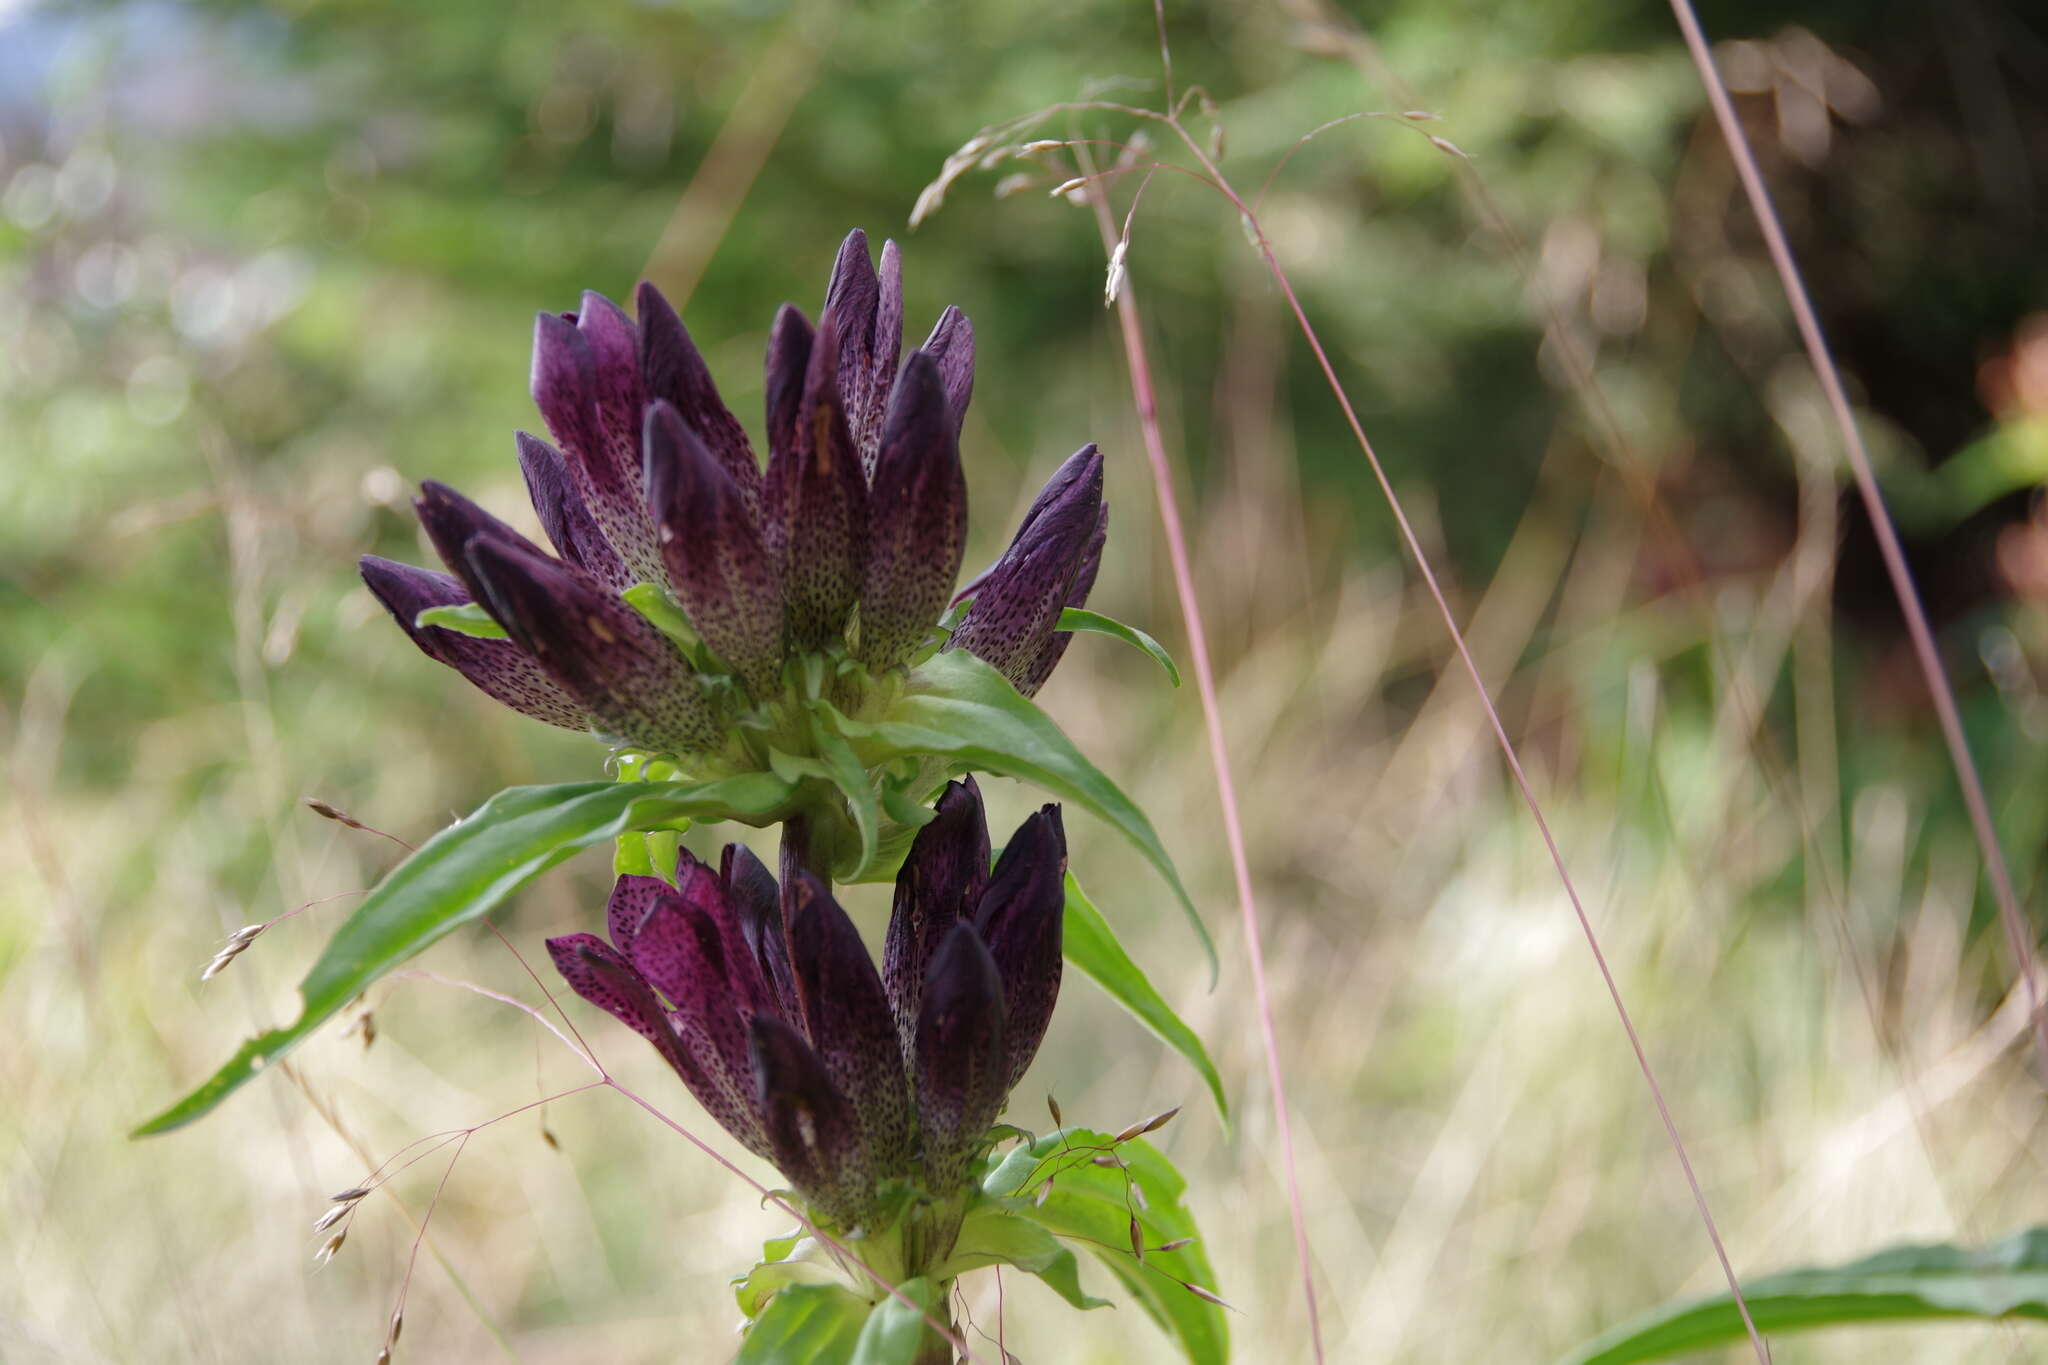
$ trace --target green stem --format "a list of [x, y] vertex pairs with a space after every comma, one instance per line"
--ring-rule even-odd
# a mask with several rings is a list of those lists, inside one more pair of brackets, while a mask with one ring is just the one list
[[[928, 1323], [919, 1343], [919, 1348], [910, 1365], [954, 1365], [956, 1357], [954, 1348], [949, 1340], [932, 1329]], [[938, 1300], [933, 1315], [935, 1319], [944, 1324], [946, 1331], [955, 1339], [960, 1335], [952, 1311], [952, 1295], [953, 1281], [947, 1280], [938, 1285]]]

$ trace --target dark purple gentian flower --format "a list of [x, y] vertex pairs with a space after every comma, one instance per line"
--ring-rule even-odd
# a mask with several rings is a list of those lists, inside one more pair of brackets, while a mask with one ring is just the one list
[[899, 873], [884, 966], [879, 973], [856, 929], [825, 884], [798, 866], [780, 884], [742, 845], [727, 846], [718, 872], [683, 853], [674, 885], [652, 877], [620, 877], [608, 909], [610, 942], [587, 933], [549, 940], [549, 953], [575, 992], [651, 1040], [708, 1112], [750, 1151], [772, 1162], [817, 1213], [844, 1227], [867, 1226], [889, 1181], [906, 1183], [941, 1201], [961, 1192], [1010, 1091], [1032, 1059], [1047, 1027], [1059, 987], [1066, 850], [1059, 808], [1049, 805], [1023, 822], [991, 872], [988, 837], [978, 790], [970, 779], [949, 783]]
[[[520, 432], [518, 456], [552, 556], [451, 489], [428, 482], [415, 505], [448, 574], [366, 556], [364, 580], [421, 650], [524, 714], [644, 750], [698, 758], [730, 747], [793, 689], [805, 656], [834, 658], [841, 706], [858, 709], [859, 681], [907, 665], [937, 640], [936, 626], [954, 594], [966, 536], [966, 496], [957, 440], [972, 386], [974, 346], [968, 319], [948, 307], [925, 342], [899, 366], [903, 305], [898, 249], [885, 243], [878, 275], [858, 230], [842, 244], [816, 328], [792, 305], [776, 317], [767, 352], [765, 470], [678, 316], [652, 284], [638, 286], [635, 319], [593, 292], [575, 313], [538, 316], [531, 391], [555, 444]], [[1099, 453], [1087, 446], [1056, 473], [1002, 558], [978, 579], [946, 645], [983, 657], [1028, 696], [1041, 686], [1068, 642], [1055, 628], [1061, 609], [1084, 602], [1098, 567], [1106, 525]], [[477, 604], [506, 637], [486, 638], [418, 620], [423, 610]], [[620, 595], [641, 585], [661, 601], [630, 604]]]

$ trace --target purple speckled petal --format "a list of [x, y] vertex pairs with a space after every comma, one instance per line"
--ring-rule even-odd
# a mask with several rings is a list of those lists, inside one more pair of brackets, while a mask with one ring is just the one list
[[583, 502], [564, 455], [548, 443], [523, 431], [515, 432], [520, 463], [531, 500], [549, 540], [565, 560], [581, 568], [616, 591], [631, 586], [634, 581]]
[[897, 384], [873, 477], [870, 551], [861, 595], [859, 656], [873, 670], [905, 663], [925, 640], [949, 600], [964, 551], [967, 526], [966, 486], [955, 432], [937, 363], [926, 352], [913, 353]]
[[641, 615], [583, 573], [528, 546], [481, 535], [470, 541], [464, 553], [472, 575], [484, 589], [480, 596], [514, 641], [606, 730], [634, 746], [693, 753], [716, 748], [724, 736], [709, 702], [677, 649]]
[[667, 400], [659, 398], [647, 407], [645, 437], [647, 490], [668, 577], [688, 618], [708, 647], [762, 699], [780, 690], [783, 623], [780, 571], [762, 541], [742, 496], [729, 475]]
[[587, 730], [589, 720], [581, 708], [511, 641], [481, 639], [443, 628], [415, 624], [419, 612], [435, 606], [462, 605], [474, 600], [468, 590], [454, 577], [372, 556], [364, 556], [358, 565], [366, 586], [425, 655], [455, 670], [492, 698], [530, 717], [572, 730]]
[[823, 1063], [799, 1034], [782, 1021], [764, 1016], [753, 1020], [748, 1034], [757, 1084], [757, 1103], [773, 1161], [795, 1189], [820, 1211], [844, 1226], [856, 1225], [872, 1212], [876, 1190], [872, 1164], [851, 1104], [833, 1086]]
[[765, 364], [765, 426], [769, 448], [768, 473], [764, 478], [762, 523], [764, 535], [772, 549], [782, 549], [784, 528], [767, 501], [776, 463], [790, 459], [797, 443], [797, 430], [814, 336], [813, 329], [801, 309], [786, 303], [778, 312], [771, 329]]
[[746, 932], [746, 909], [721, 875], [683, 849], [679, 854], [675, 894], [702, 913], [716, 928], [720, 954], [725, 965], [727, 983], [735, 1001], [747, 1015], [779, 1012], [771, 987]]
[[584, 456], [598, 495], [590, 497], [591, 511], [628, 568], [641, 581], [660, 582], [660, 561], [641, 483], [643, 460], [641, 451], [642, 415], [648, 398], [640, 367], [640, 330], [616, 304], [598, 293], [584, 292], [576, 326], [587, 341], [593, 361], [591, 388], [603, 447]]
[[[882, 434], [900, 362], [904, 308], [900, 249], [893, 240], [887, 240], [882, 248], [878, 278], [879, 296], [874, 325], [874, 343], [871, 363], [872, 387], [867, 397], [870, 427], [878, 440]], [[863, 447], [863, 460], [871, 475], [876, 451], [872, 454]]]
[[854, 228], [843, 241], [828, 282], [820, 326], [830, 322], [839, 341], [837, 378], [851, 435], [865, 473], [872, 474], [880, 444], [883, 409], [876, 401], [878, 361], [876, 327], [881, 299], [881, 283], [871, 262], [865, 232]]
[[910, 1056], [930, 963], [953, 925], [974, 912], [989, 878], [990, 844], [980, 792], [971, 775], [947, 784], [936, 802], [934, 819], [919, 829], [896, 879], [893, 909], [885, 936], [883, 976], [906, 1059]]
[[613, 948], [592, 934], [578, 934], [547, 940], [547, 947], [559, 972], [578, 995], [607, 1012], [652, 1042], [710, 1115], [758, 1156], [769, 1157], [769, 1149], [755, 1114], [751, 1093], [740, 1103], [729, 1086], [713, 1075], [718, 1062], [679, 1035], [648, 982]]
[[1065, 465], [1054, 480], [1063, 484], [1059, 496], [1034, 510], [1004, 556], [981, 580], [967, 614], [944, 647], [968, 650], [985, 660], [1022, 689], [1031, 676], [1067, 601], [1100, 518], [1103, 461], [1092, 444], [1067, 463], [1082, 462], [1078, 477], [1069, 477]]
[[943, 384], [947, 394], [956, 437], [963, 423], [973, 388], [975, 349], [972, 325], [957, 307], [947, 306], [921, 349], [932, 355], [938, 363]]
[[732, 478], [752, 518], [759, 520], [762, 478], [759, 463], [743, 428], [721, 399], [707, 366], [674, 308], [653, 284], [642, 282], [635, 295], [640, 331], [640, 361], [648, 399], [665, 399], [676, 407], [687, 423]]
[[823, 884], [806, 872], [788, 889], [791, 897], [790, 938], [799, 993], [805, 1007], [809, 1035], [836, 1089], [851, 1100], [859, 1117], [864, 1137], [882, 1175], [901, 1174], [912, 1159], [913, 1127], [905, 1067], [883, 985], [857, 929]]
[[1002, 981], [1006, 1014], [1004, 1092], [1011, 1090], [1021, 1078], [1037, 1050], [1053, 1013], [1062, 977], [1062, 934], [1065, 902], [1066, 844], [1059, 806], [1047, 805], [1020, 825], [998, 861], [973, 918], [990, 951]]
[[506, 523], [447, 485], [431, 480], [423, 482], [413, 505], [417, 516], [437, 554], [476, 600], [489, 609], [490, 602], [471, 572], [466, 557], [467, 544], [481, 537], [518, 546], [537, 555], [545, 553]]
[[758, 961], [779, 1013], [786, 1020], [801, 1029], [801, 1006], [796, 989], [780, 902], [780, 890], [774, 876], [751, 850], [740, 844], [727, 844], [722, 852], [720, 874], [739, 912], [743, 935]]
[[[868, 552], [869, 513], [866, 481], [850, 436], [838, 388], [838, 339], [829, 314], [813, 342], [794, 421], [780, 444], [773, 447], [766, 479], [766, 504], [770, 544], [782, 547], [786, 643], [801, 652], [824, 648], [839, 639], [857, 600]], [[786, 397], [771, 391], [771, 432], [777, 423], [777, 404]]]
[[[1109, 509], [1105, 502], [1099, 512], [1096, 529], [1085, 547], [1064, 607], [1077, 609], [1085, 606], [1099, 571], [1107, 533]], [[1041, 688], [1064, 654], [1072, 639], [1073, 631], [1054, 631], [1019, 684], [1019, 691], [1029, 698]]]
[[658, 877], [625, 875], [616, 878], [607, 906], [607, 931], [613, 945], [630, 960], [641, 925], [649, 918], [661, 900], [675, 895], [674, 887]]
[[745, 1027], [750, 1014], [731, 986], [731, 967], [716, 922], [699, 906], [688, 902], [673, 891], [655, 895], [625, 954], [636, 971], [668, 1000], [671, 1010], [670, 1019], [680, 1036], [696, 1045], [696, 1057], [734, 1103], [750, 1103], [752, 1074], [747, 1054]]
[[999, 1114], [1005, 1098], [1005, 1010], [999, 974], [990, 953], [971, 924], [961, 920], [949, 931], [931, 965], [915, 1036], [914, 1065], [917, 1103], [925, 1139], [924, 1164], [930, 1193], [943, 1197], [965, 1181], [970, 1158]]

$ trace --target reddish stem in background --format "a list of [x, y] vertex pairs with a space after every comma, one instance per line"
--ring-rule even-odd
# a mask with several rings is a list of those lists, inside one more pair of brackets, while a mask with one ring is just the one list
[[[1159, 425], [1157, 401], [1134, 293], [1127, 281], [1118, 293], [1117, 306], [1133, 392], [1189, 646], [1189, 653], [1202, 707], [1227, 844], [1233, 868], [1269, 1086], [1272, 1096], [1295, 1246], [1314, 1355], [1318, 1363], [1325, 1359], [1313, 1275], [1313, 1261], [1306, 1228], [1279, 1047], [1263, 958], [1259, 920], [1210, 660], [1169, 462]], [[1120, 238], [1103, 193], [1090, 194], [1106, 254], [1112, 254]]]
[[2043, 1077], [2048, 1077], [2048, 1017], [2044, 1017], [2035, 976], [2031, 943], [1979, 774], [1968, 746], [1957, 705], [1894, 525], [1886, 507], [1838, 371], [1757, 164], [1689, 0], [1669, 0], [1760, 229], [1810, 361], [1822, 387], [1908, 631], [1914, 653], [1929, 692], [1992, 887], [2016, 971], [2020, 975]]

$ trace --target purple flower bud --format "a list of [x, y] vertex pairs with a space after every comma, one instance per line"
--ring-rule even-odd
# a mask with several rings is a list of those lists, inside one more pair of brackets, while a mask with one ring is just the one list
[[1101, 518], [1102, 460], [1093, 444], [1079, 451], [1055, 475], [1001, 559], [981, 578], [966, 617], [947, 642], [947, 649], [964, 648], [985, 660], [1025, 691], [1076, 583]]
[[800, 1021], [802, 1012], [792, 969], [776, 877], [745, 845], [729, 844], [723, 849], [720, 873], [739, 911], [743, 935], [761, 965], [779, 1013], [784, 1018]]
[[564, 457], [554, 447], [522, 430], [514, 433], [521, 467], [532, 504], [548, 537], [564, 560], [581, 568], [602, 583], [619, 591], [631, 586], [635, 581], [603, 534], [578, 491]]
[[1059, 806], [1048, 804], [1020, 825], [998, 861], [973, 918], [975, 926], [988, 946], [1001, 978], [1006, 1014], [1004, 1092], [1011, 1090], [1022, 1077], [1039, 1046], [1054, 1009], [1062, 977], [1062, 936], [1065, 900], [1066, 845]]
[[873, 477], [870, 553], [860, 597], [860, 657], [874, 670], [905, 663], [926, 638], [950, 597], [964, 550], [967, 524], [966, 489], [956, 434], [937, 364], [925, 351], [913, 353], [896, 388]]
[[425, 655], [458, 671], [480, 690], [523, 714], [567, 729], [584, 730], [588, 721], [581, 708], [510, 641], [480, 639], [440, 627], [416, 625], [417, 614], [431, 607], [469, 604], [474, 598], [456, 578], [369, 555], [360, 559], [360, 572], [368, 588]]
[[918, 831], [896, 879], [894, 904], [885, 939], [883, 975], [906, 1058], [911, 1056], [926, 978], [938, 949], [954, 925], [974, 913], [989, 879], [990, 845], [980, 793], [971, 775], [948, 784], [935, 803], [935, 818]]
[[709, 370], [679, 316], [657, 288], [643, 281], [635, 292], [641, 342], [640, 361], [648, 399], [669, 401], [733, 481], [751, 518], [759, 522], [762, 480], [759, 463], [742, 426], [721, 399]]
[[639, 425], [643, 394], [638, 368], [638, 342], [632, 323], [609, 302], [587, 293], [577, 322], [546, 312], [537, 316], [532, 367], [532, 395], [563, 454], [578, 493], [634, 581], [660, 581], [660, 565], [640, 487]]
[[648, 406], [645, 432], [646, 484], [668, 577], [690, 622], [712, 651], [741, 677], [760, 699], [772, 695], [780, 683], [782, 654], [782, 597], [779, 573], [732, 478], [667, 400], [659, 399]]
[[943, 385], [947, 394], [956, 437], [962, 425], [971, 396], [974, 374], [975, 350], [973, 330], [968, 318], [956, 307], [948, 305], [921, 349], [934, 357], [938, 364]]
[[[700, 1044], [687, 1047], [647, 980], [617, 950], [589, 933], [549, 939], [546, 945], [559, 972], [579, 996], [610, 1014], [652, 1042], [711, 1116], [757, 1155], [772, 1159], [771, 1147], [759, 1123], [754, 1095], [736, 1098], [723, 1061]], [[747, 1076], [753, 1076], [749, 1058]]]
[[772, 1158], [783, 1174], [806, 1199], [843, 1225], [857, 1225], [872, 1212], [876, 1190], [872, 1163], [851, 1104], [834, 1086], [823, 1062], [797, 1032], [777, 1018], [756, 1017], [749, 1026], [750, 1051], [757, 1082], [757, 1102]]
[[838, 338], [829, 314], [809, 350], [802, 388], [792, 416], [789, 411], [787, 372], [778, 373], [778, 363], [793, 358], [780, 349], [786, 343], [794, 347], [794, 331], [779, 324], [769, 364], [771, 455], [766, 478], [766, 521], [770, 546], [780, 545], [785, 597], [785, 639], [799, 652], [826, 648], [840, 637], [858, 597], [868, 552], [869, 513], [866, 483], [846, 422], [838, 387]]
[[888, 1000], [859, 932], [825, 886], [807, 872], [784, 883], [785, 908], [796, 979], [808, 1035], [836, 1089], [854, 1104], [866, 1143], [882, 1174], [897, 1174], [908, 1168], [912, 1144], [911, 1108], [906, 1076]]
[[[1106, 502], [1100, 510], [1095, 531], [1084, 550], [1065, 604], [1066, 608], [1084, 608], [1099, 571], [1106, 540], [1109, 511]], [[1020, 690], [1026, 696], [1034, 695], [1042, 686], [1063, 656], [1072, 639], [1073, 631], [1054, 631], [1024, 678]]]
[[917, 1102], [925, 1140], [924, 1163], [929, 1193], [951, 1193], [965, 1178], [970, 1159], [999, 1114], [1006, 1095], [1005, 1009], [998, 969], [978, 932], [966, 920], [954, 924], [934, 957], [926, 981], [914, 1038], [914, 1067]]
[[856, 228], [843, 240], [827, 289], [821, 329], [829, 320], [839, 338], [838, 379], [850, 431], [865, 473], [872, 478], [883, 435], [884, 420], [900, 348], [902, 310], [900, 260], [892, 242], [884, 246], [882, 274], [879, 278], [870, 262], [867, 237]]
[[607, 731], [633, 745], [658, 750], [700, 752], [717, 748], [725, 739], [708, 702], [676, 648], [640, 614], [580, 571], [546, 556], [525, 542], [479, 534], [468, 542], [463, 555], [481, 599], [515, 642]]

